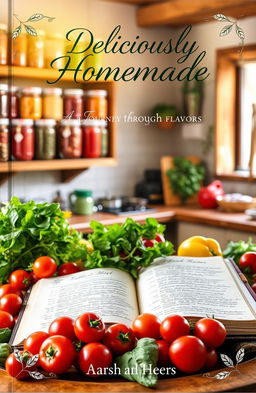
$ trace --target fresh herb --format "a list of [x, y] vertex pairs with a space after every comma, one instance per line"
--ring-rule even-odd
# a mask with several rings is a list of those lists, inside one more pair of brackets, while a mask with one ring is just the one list
[[183, 203], [189, 198], [196, 194], [200, 188], [205, 175], [205, 169], [202, 165], [198, 164], [194, 164], [189, 160], [182, 157], [175, 157], [173, 161], [174, 167], [167, 171], [167, 176], [169, 177], [170, 185], [174, 194], [179, 196]]
[[238, 264], [240, 258], [244, 253], [249, 252], [256, 252], [256, 244], [252, 242], [252, 238], [249, 238], [247, 242], [241, 240], [237, 242], [233, 242], [233, 241], [228, 242], [227, 247], [223, 252], [223, 256], [226, 258], [230, 258], [232, 259]]
[[136, 222], [132, 219], [128, 218], [123, 225], [114, 224], [107, 227], [97, 221], [92, 221], [90, 225], [93, 230], [93, 234], [89, 234], [89, 240], [92, 242], [94, 250], [88, 254], [85, 266], [88, 269], [100, 267], [114, 267], [130, 273], [135, 278], [137, 278], [140, 268], [149, 266], [156, 257], [172, 255], [174, 251], [172, 243], [167, 241], [161, 243], [155, 242], [153, 247], [146, 248], [143, 243], [143, 239], [154, 239], [157, 233], [163, 234], [165, 226], [160, 224], [153, 218], [147, 218], [146, 223], [142, 225]]
[[33, 200], [23, 204], [14, 196], [0, 211], [0, 282], [4, 282], [12, 271], [18, 268], [28, 269], [31, 264], [38, 256], [47, 255], [51, 257], [59, 264], [69, 261], [85, 260], [87, 253], [85, 246], [80, 243], [82, 236], [79, 232], [70, 229], [68, 221], [64, 219], [62, 211], [57, 203], [46, 203], [36, 204]]

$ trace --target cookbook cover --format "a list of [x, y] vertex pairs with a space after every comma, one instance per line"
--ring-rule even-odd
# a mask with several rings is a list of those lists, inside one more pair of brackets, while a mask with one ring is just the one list
[[254, 391], [256, 364], [256, 188], [256, 0], [77, 0], [2, 0], [0, 6], [0, 341], [0, 376], [2, 392], [64, 392], [143, 391], [189, 392]]

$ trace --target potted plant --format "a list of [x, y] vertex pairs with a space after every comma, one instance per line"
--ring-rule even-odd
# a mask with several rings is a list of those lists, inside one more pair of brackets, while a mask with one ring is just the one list
[[162, 119], [156, 123], [158, 127], [159, 128], [165, 130], [172, 129], [175, 124], [175, 120], [178, 115], [178, 111], [176, 107], [174, 105], [164, 104], [157, 104], [151, 111], [151, 115], [153, 116], [157, 116], [157, 115]]

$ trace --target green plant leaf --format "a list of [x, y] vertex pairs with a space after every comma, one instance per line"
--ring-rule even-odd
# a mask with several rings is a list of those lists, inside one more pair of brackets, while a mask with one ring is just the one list
[[35, 28], [29, 25], [26, 25], [24, 24], [26, 32], [30, 35], [33, 36], [37, 36], [37, 33]]
[[245, 34], [243, 29], [237, 25], [236, 26], [236, 33], [241, 40], [243, 41], [245, 37]]
[[38, 21], [44, 18], [45, 18], [47, 17], [42, 14], [38, 13], [37, 13], [35, 14], [34, 14], [27, 19], [26, 22], [33, 22]]
[[231, 32], [233, 25], [234, 24], [229, 24], [231, 25], [227, 25], [222, 28], [219, 35], [222, 37], [222, 36], [226, 36], [227, 35]]
[[21, 25], [17, 27], [12, 33], [12, 39], [16, 39], [20, 34], [22, 29]]
[[230, 19], [223, 14], [217, 14], [213, 15], [213, 18], [219, 21], [227, 21], [231, 22]]

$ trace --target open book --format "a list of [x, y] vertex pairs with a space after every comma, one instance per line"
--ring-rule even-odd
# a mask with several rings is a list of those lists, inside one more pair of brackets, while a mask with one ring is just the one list
[[148, 312], [157, 315], [161, 320], [168, 315], [178, 314], [195, 319], [202, 317], [214, 315], [215, 319], [223, 320], [229, 335], [256, 334], [256, 303], [234, 268], [231, 261], [225, 260], [221, 257], [200, 258], [180, 257], [157, 258], [152, 265], [142, 271], [136, 283], [128, 273], [112, 268], [103, 268], [84, 271], [71, 275], [40, 280], [33, 287], [26, 304], [11, 338], [11, 345], [18, 345], [32, 332], [41, 330], [46, 331], [53, 320], [60, 316], [68, 316], [75, 318], [85, 312], [93, 312], [102, 317], [105, 323], [122, 323], [130, 325], [133, 319], [140, 313]]

